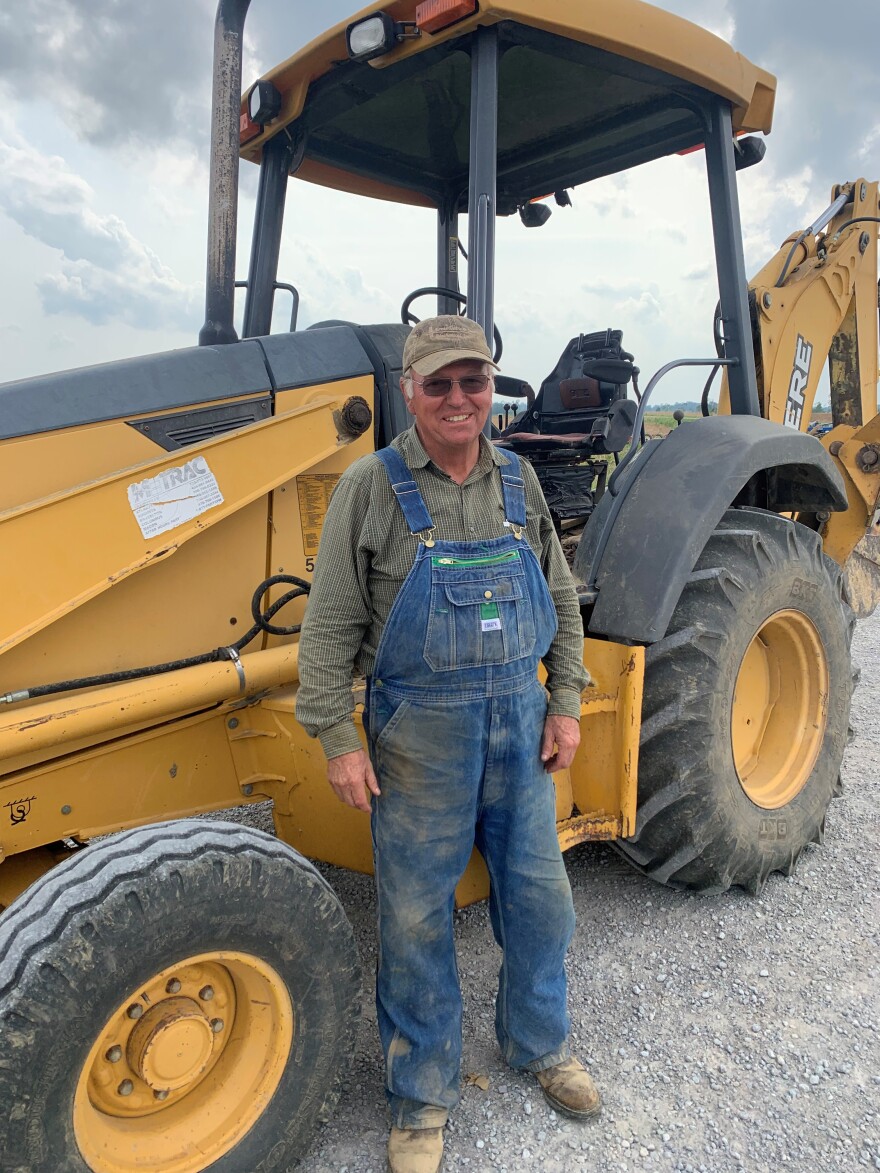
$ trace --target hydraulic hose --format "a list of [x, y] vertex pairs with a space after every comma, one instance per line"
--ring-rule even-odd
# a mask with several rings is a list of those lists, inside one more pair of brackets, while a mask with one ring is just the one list
[[[30, 699], [87, 688], [145, 678], [199, 665], [225, 660], [238, 661], [240, 652], [261, 632], [277, 636], [298, 634], [301, 625], [282, 626], [271, 623], [275, 615], [291, 601], [310, 592], [310, 583], [291, 575], [278, 574], [266, 579], [258, 586], [251, 600], [251, 612], [254, 619], [254, 625], [235, 643], [195, 656], [159, 664], [117, 671], [88, 677], [76, 678], [14, 691], [0, 696], [0, 704], [11, 704]], [[268, 589], [281, 584], [291, 584], [293, 589], [286, 592], [264, 611], [261, 606], [262, 600]]]

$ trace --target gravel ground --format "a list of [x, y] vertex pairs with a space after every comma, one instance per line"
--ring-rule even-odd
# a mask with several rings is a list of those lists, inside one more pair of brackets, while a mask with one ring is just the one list
[[[566, 1172], [570, 1170], [726, 1173], [732, 1171], [880, 1169], [880, 1039], [878, 1033], [877, 935], [880, 922], [880, 803], [880, 614], [857, 625], [853, 658], [864, 668], [852, 709], [856, 734], [844, 762], [845, 794], [831, 805], [824, 847], [807, 849], [794, 876], [772, 875], [759, 900], [735, 890], [719, 898], [701, 898], [664, 889], [635, 873], [605, 845], [584, 845], [566, 855], [579, 924], [568, 961], [573, 1046], [602, 1088], [606, 1109], [597, 1121], [577, 1125], [557, 1116], [545, 1103], [533, 1078], [506, 1068], [495, 1049], [492, 1002], [499, 959], [483, 904], [456, 914], [456, 937], [465, 1004], [462, 1100], [447, 1129], [445, 1170]], [[384, 1173], [387, 1123], [375, 1012], [369, 987], [358, 1045], [334, 1119], [320, 1130], [299, 1169], [303, 1173]], [[375, 963], [373, 881], [338, 869], [324, 868], [355, 928], [368, 981]], [[466, 1081], [469, 1074], [487, 1076], [488, 1091]]]

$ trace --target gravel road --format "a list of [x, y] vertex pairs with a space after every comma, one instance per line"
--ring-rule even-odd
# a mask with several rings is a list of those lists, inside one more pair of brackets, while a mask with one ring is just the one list
[[[880, 672], [880, 615], [857, 625], [853, 657], [863, 670], [852, 708], [856, 734], [844, 761], [844, 795], [831, 804], [824, 847], [808, 849], [793, 877], [772, 876], [759, 900], [736, 889], [720, 898], [701, 898], [664, 889], [636, 874], [605, 845], [584, 845], [566, 855], [579, 924], [568, 962], [573, 1045], [603, 1090], [606, 1110], [595, 1122], [574, 1125], [549, 1110], [532, 1077], [509, 1070], [498, 1057], [492, 1026], [495, 980], [499, 959], [483, 904], [456, 916], [456, 937], [465, 1003], [462, 1101], [447, 1129], [445, 1169], [481, 1173], [538, 1170], [549, 1173], [655, 1170], [670, 1173], [797, 1170], [813, 1173], [880, 1168], [880, 1039], [878, 1035], [878, 926], [880, 922]], [[301, 1173], [384, 1173], [387, 1123], [376, 1020], [369, 986], [375, 963], [373, 881], [333, 868], [323, 868], [343, 902], [357, 934], [367, 980], [364, 1021], [338, 1109], [299, 1166]], [[488, 1091], [466, 1081], [470, 1074], [489, 1077]]]

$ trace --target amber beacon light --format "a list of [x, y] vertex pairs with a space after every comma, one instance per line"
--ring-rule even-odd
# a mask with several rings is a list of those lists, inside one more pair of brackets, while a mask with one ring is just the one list
[[416, 24], [421, 31], [429, 34], [437, 32], [474, 14], [477, 9], [477, 0], [425, 0], [419, 4], [416, 11]]

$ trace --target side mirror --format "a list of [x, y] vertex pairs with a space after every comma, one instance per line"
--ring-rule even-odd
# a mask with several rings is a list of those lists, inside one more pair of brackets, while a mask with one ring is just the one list
[[629, 383], [633, 376], [634, 368], [633, 362], [622, 359], [596, 359], [585, 361], [583, 365], [583, 376], [603, 381], [623, 385]]
[[737, 172], [748, 168], [760, 162], [766, 154], [766, 144], [763, 139], [753, 136], [734, 140], [735, 169]]
[[551, 216], [552, 210], [546, 204], [538, 202], [530, 202], [523, 205], [519, 208], [519, 212], [520, 218], [524, 226], [531, 228], [543, 226]]

